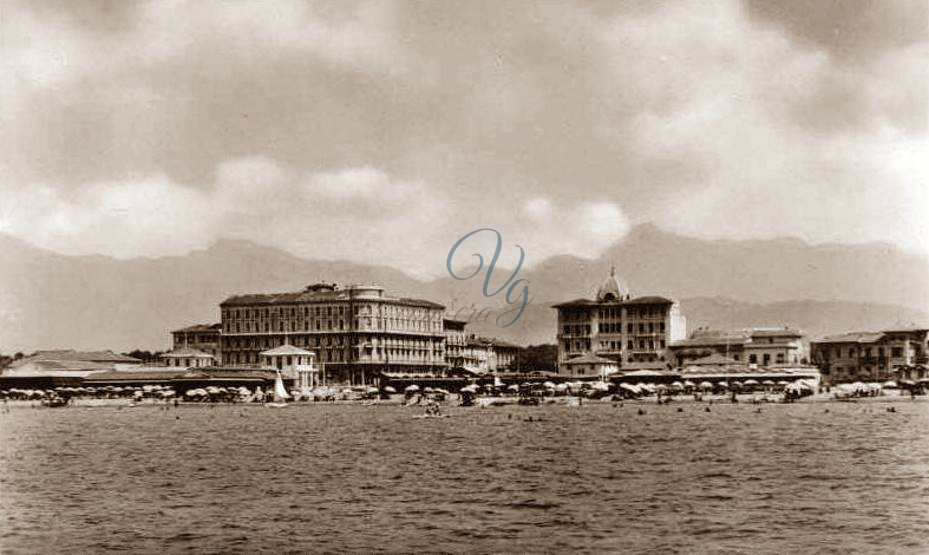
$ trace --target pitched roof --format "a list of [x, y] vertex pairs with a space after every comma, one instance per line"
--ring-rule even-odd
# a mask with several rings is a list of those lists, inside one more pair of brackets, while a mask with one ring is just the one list
[[598, 356], [590, 352], [588, 352], [568, 360], [564, 363], [569, 364], [612, 364], [616, 366], [617, 362], [613, 360]]
[[703, 365], [725, 365], [742, 364], [737, 361], [729, 357], [727, 357], [718, 353], [714, 353], [707, 356], [688, 362], [688, 365], [702, 366]]
[[46, 350], [42, 351], [38, 351], [32, 355], [24, 358], [22, 361], [36, 360], [49, 361], [75, 361], [125, 363], [141, 363], [141, 360], [128, 356], [116, 353], [110, 350], [100, 351], [51, 350]]
[[187, 370], [160, 370], [156, 371], [150, 370], [145, 371], [105, 371], [92, 373], [85, 377], [85, 382], [93, 382], [112, 381], [116, 382], [135, 381], [167, 381], [184, 374]]
[[197, 349], [188, 347], [184, 347], [159, 355], [162, 358], [214, 358], [213, 355], [209, 354]]
[[881, 332], [851, 332], [848, 333], [830, 336], [825, 337], [816, 343], [874, 343], [880, 340], [885, 335]]
[[800, 330], [792, 328], [785, 327], [783, 328], [754, 328], [750, 330], [751, 337], [801, 337], [804, 335]]
[[[317, 284], [301, 291], [291, 292], [244, 294], [231, 296], [220, 303], [220, 306], [238, 306], [292, 304], [315, 302], [337, 301], [341, 300], [349, 301], [353, 286], [343, 287], [334, 284], [321, 287]], [[444, 305], [423, 299], [403, 297], [379, 297], [373, 300], [385, 303], [412, 306], [444, 309]]]
[[174, 330], [170, 333], [189, 332], [220, 332], [222, 327], [222, 323], [214, 323], [212, 324], [198, 324]]

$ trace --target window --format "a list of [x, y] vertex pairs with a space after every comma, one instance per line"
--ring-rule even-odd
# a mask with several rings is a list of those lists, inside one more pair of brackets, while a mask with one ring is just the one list
[[757, 362], [757, 356], [756, 354], [753, 354], [749, 355], [749, 363], [752, 364], [756, 364]]

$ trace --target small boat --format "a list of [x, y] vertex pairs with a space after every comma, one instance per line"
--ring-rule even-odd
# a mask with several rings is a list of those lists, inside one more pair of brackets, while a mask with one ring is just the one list
[[67, 406], [69, 403], [69, 399], [61, 397], [52, 397], [42, 401], [41, 404], [48, 407], [53, 408], [58, 408]]
[[286, 392], [280, 372], [281, 371], [277, 371], [274, 388], [273, 401], [269, 403], [265, 403], [265, 406], [271, 408], [285, 408], [289, 406], [286, 401], [291, 396]]

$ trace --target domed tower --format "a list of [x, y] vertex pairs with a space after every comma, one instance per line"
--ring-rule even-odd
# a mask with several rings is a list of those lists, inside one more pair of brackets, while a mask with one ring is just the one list
[[629, 295], [629, 290], [615, 275], [615, 266], [611, 266], [610, 275], [599, 288], [597, 292], [597, 300], [601, 302], [619, 301], [628, 299]]

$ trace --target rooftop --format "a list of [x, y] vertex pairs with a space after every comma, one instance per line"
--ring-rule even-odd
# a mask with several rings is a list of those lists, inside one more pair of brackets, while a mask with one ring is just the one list
[[830, 336], [825, 337], [816, 343], [874, 343], [880, 340], [884, 336], [883, 332], [850, 332], [848, 333]]
[[222, 328], [222, 323], [214, 323], [212, 324], [198, 324], [175, 330], [170, 333], [189, 332], [205, 332], [209, 333], [212, 332], [219, 333]]
[[[419, 307], [445, 309], [444, 305], [429, 300], [403, 297], [388, 297], [380, 295], [384, 288], [373, 286], [352, 285], [345, 287], [335, 284], [313, 284], [300, 291], [273, 293], [261, 293], [234, 295], [220, 303], [220, 307], [235, 306], [272, 305], [322, 302], [345, 301], [355, 298], [362, 300], [374, 300], [388, 303]], [[366, 296], [372, 292], [377, 292], [378, 296], [374, 297]], [[359, 295], [355, 296], [356, 291]]]
[[18, 361], [16, 365], [37, 361], [71, 361], [94, 362], [140, 364], [142, 361], [136, 358], [116, 353], [110, 350], [100, 351], [51, 350], [39, 351]]
[[601, 301], [583, 298], [573, 300], [551, 305], [554, 308], [564, 308], [574, 306], [598, 306], [607, 304], [611, 306], [634, 305], [669, 305], [674, 303], [674, 300], [659, 296], [643, 296], [630, 299], [626, 299], [621, 301]]
[[606, 364], [617, 365], [616, 361], [602, 357], [600, 357], [590, 352], [588, 352], [568, 360], [564, 363], [569, 364]]
[[197, 349], [188, 347], [183, 347], [160, 355], [161, 358], [214, 358], [213, 355], [209, 354]]

